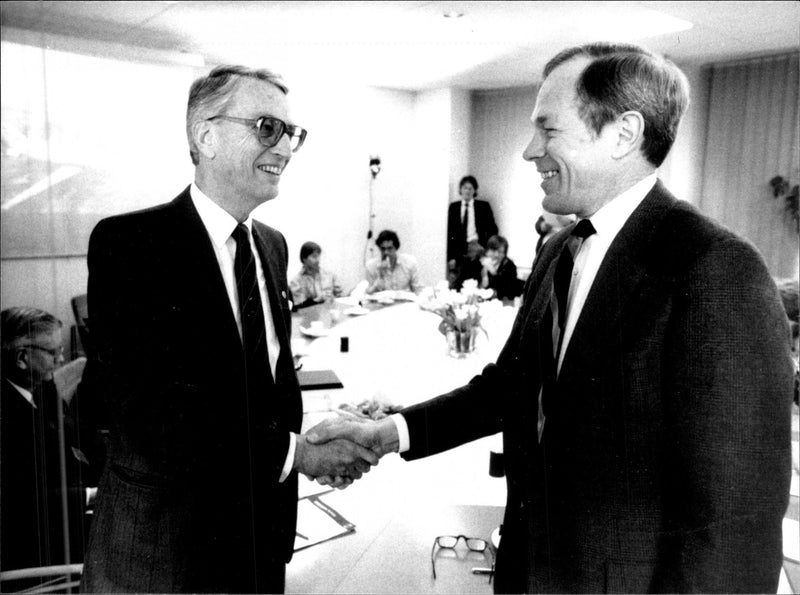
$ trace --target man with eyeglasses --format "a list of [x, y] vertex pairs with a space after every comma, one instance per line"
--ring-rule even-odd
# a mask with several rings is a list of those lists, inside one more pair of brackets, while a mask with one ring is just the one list
[[298, 471], [312, 477], [329, 474], [341, 477], [344, 486], [378, 462], [373, 452], [343, 440], [326, 447], [310, 445], [300, 433], [302, 404], [290, 347], [291, 307], [286, 273], [288, 248], [282, 233], [252, 218], [252, 210], [278, 195], [280, 179], [293, 156], [306, 139], [306, 131], [291, 120], [286, 85], [274, 72], [224, 65], [195, 81], [190, 89], [186, 121], [190, 155], [195, 168], [194, 182], [168, 204], [103, 220], [93, 231], [89, 248], [89, 318], [97, 352], [86, 369], [108, 401], [113, 424], [106, 468], [100, 487], [81, 588], [93, 592], [189, 592], [274, 593], [284, 591], [285, 565], [292, 556], [296, 524]]
[[[0, 510], [0, 569], [7, 570], [82, 562], [85, 539], [85, 508], [92, 490], [83, 484], [90, 473], [89, 461], [82, 450], [74, 416], [75, 398], [71, 408], [58, 395], [53, 378], [55, 370], [64, 363], [61, 320], [42, 310], [26, 307], [13, 307], [0, 312], [0, 331], [2, 338], [2, 385], [0, 392]], [[14, 588], [25, 588], [21, 583], [15, 583]]]

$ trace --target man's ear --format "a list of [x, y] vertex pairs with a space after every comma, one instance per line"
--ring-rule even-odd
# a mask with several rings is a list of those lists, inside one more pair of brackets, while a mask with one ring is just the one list
[[28, 370], [30, 366], [29, 359], [29, 353], [26, 349], [20, 348], [15, 352], [14, 362], [14, 366], [19, 370]]
[[204, 155], [207, 159], [213, 159], [216, 154], [216, 146], [217, 140], [216, 135], [216, 131], [209, 120], [203, 120], [194, 124], [192, 128], [193, 137], [198, 151]]
[[622, 159], [635, 151], [639, 151], [644, 140], [645, 123], [643, 117], [639, 111], [628, 111], [618, 117], [616, 123], [616, 143], [611, 155], [616, 159]]

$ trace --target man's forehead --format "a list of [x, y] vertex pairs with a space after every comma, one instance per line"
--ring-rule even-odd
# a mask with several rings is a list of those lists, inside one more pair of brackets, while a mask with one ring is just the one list
[[62, 333], [60, 328], [56, 328], [49, 332], [44, 332], [38, 333], [30, 337], [32, 341], [42, 345], [49, 344], [57, 345], [61, 343]]
[[242, 77], [231, 96], [230, 105], [234, 107], [251, 111], [252, 116], [266, 114], [281, 117], [288, 115], [288, 102], [285, 94], [276, 86], [270, 82], [250, 77]]
[[562, 106], [576, 99], [576, 85], [577, 79], [592, 59], [585, 56], [578, 56], [571, 59], [555, 68], [542, 83], [538, 92], [531, 120], [535, 124], [541, 124], [554, 117], [559, 113], [552, 108]]

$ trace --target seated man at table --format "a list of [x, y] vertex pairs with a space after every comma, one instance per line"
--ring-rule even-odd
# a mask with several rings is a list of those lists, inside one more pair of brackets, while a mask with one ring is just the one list
[[480, 288], [488, 288], [494, 290], [494, 297], [501, 300], [512, 300], [522, 294], [523, 283], [517, 276], [517, 269], [515, 263], [507, 257], [508, 241], [503, 236], [495, 235], [488, 240], [486, 254], [481, 260], [482, 268], [480, 283]]
[[300, 257], [303, 266], [299, 273], [289, 282], [295, 309], [301, 308], [319, 303], [332, 301], [334, 297], [340, 297], [343, 292], [334, 274], [320, 266], [321, 249], [320, 245], [312, 241], [307, 241], [301, 246]]
[[366, 266], [367, 287], [365, 293], [370, 294], [386, 290], [404, 290], [417, 293], [421, 287], [418, 279], [417, 262], [414, 256], [404, 253], [398, 253], [400, 242], [398, 235], [392, 230], [384, 230], [377, 236], [376, 243], [381, 253], [381, 259], [371, 259]]
[[[2, 389], [0, 393], [0, 515], [2, 542], [0, 549], [0, 569], [7, 570], [82, 562], [86, 532], [85, 509], [97, 488], [85, 488], [90, 475], [96, 474], [81, 446], [78, 423], [74, 416], [78, 404], [75, 396], [68, 407], [58, 393], [53, 379], [55, 370], [63, 364], [62, 322], [48, 312], [28, 307], [13, 307], [0, 312], [0, 331], [2, 335]], [[64, 536], [67, 529], [69, 537], [67, 550]]]

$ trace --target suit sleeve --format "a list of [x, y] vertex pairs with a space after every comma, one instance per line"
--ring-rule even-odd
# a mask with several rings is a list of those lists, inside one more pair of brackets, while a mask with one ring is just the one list
[[413, 460], [442, 452], [480, 438], [492, 435], [502, 430], [504, 414], [510, 411], [512, 415], [520, 415], [509, 403], [522, 385], [526, 387], [530, 379], [522, 379], [519, 362], [526, 359], [519, 354], [519, 345], [522, 340], [526, 323], [526, 310], [521, 310], [518, 314], [511, 332], [496, 362], [488, 365], [466, 385], [422, 403], [408, 407], [401, 412], [407, 423], [409, 433], [410, 449], [401, 455], [407, 460]]
[[736, 238], [720, 242], [694, 261], [678, 284], [666, 351], [670, 360], [665, 362], [664, 399], [669, 430], [667, 458], [669, 485], [665, 486], [665, 509], [667, 524], [655, 590], [671, 592], [766, 592], [775, 589], [782, 561], [782, 519], [787, 503], [790, 474], [790, 415], [792, 380], [787, 323], [773, 282], [756, 251]]

